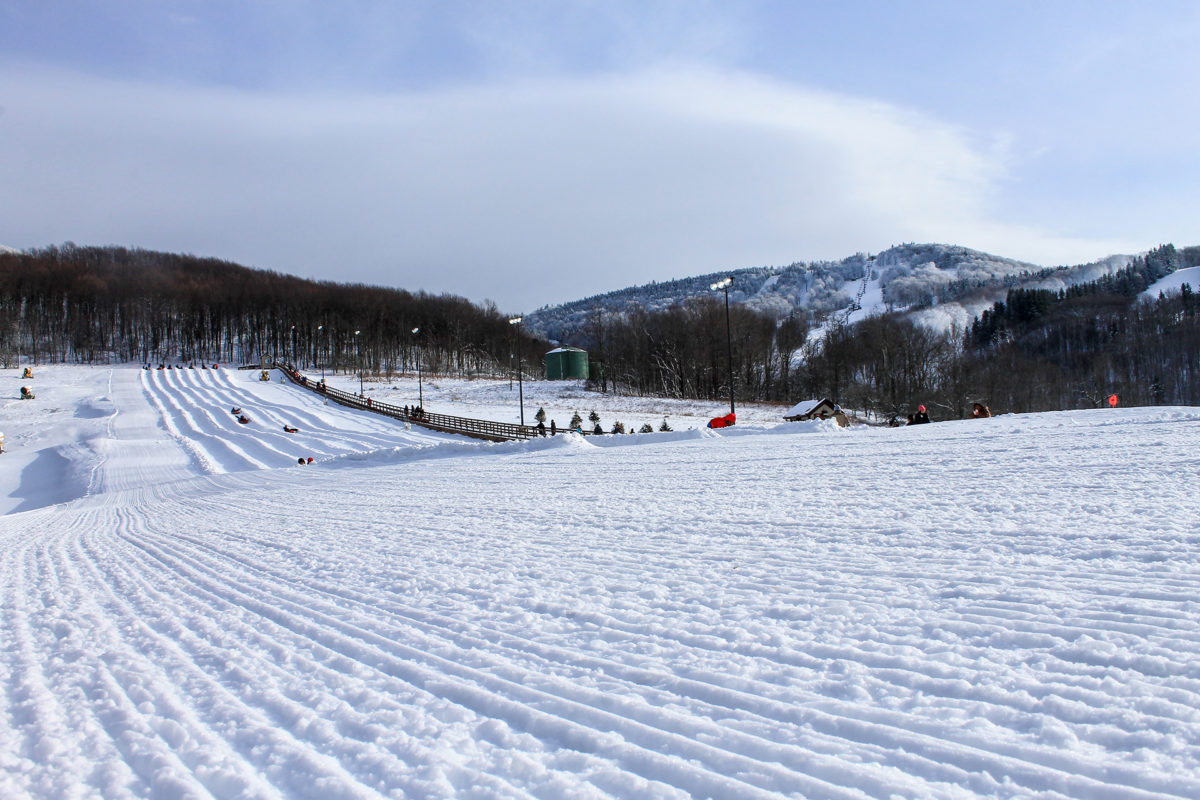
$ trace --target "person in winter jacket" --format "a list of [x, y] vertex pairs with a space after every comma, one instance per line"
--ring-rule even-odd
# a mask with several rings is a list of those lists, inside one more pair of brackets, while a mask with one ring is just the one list
[[926, 424], [931, 422], [924, 405], [920, 405], [916, 413], [912, 417], [908, 424], [910, 425], [921, 424]]
[[977, 402], [973, 404], [972, 418], [988, 418], [992, 416], [990, 410], [986, 405]]

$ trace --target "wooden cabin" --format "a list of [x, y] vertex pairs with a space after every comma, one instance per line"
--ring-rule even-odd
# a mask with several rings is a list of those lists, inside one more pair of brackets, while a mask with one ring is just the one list
[[814, 419], [835, 419], [840, 427], [846, 427], [850, 424], [846, 415], [838, 406], [827, 399], [808, 400], [798, 403], [786, 412], [783, 417], [785, 421], [806, 421]]

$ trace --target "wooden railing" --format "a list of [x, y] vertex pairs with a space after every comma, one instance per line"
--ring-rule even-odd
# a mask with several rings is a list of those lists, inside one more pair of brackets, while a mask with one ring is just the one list
[[293, 383], [342, 405], [385, 415], [433, 430], [460, 434], [491, 441], [525, 440], [547, 435], [536, 427], [467, 418], [429, 412], [410, 407], [399, 407], [328, 387], [296, 370], [291, 364], [284, 362], [274, 362], [271, 366], [279, 370]]

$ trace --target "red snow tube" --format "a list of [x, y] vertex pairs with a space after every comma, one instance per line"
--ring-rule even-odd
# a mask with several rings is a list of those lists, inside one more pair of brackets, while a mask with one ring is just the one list
[[732, 412], [722, 417], [716, 417], [710, 420], [708, 424], [708, 428], [722, 428], [732, 426], [736, 423], [736, 415]]

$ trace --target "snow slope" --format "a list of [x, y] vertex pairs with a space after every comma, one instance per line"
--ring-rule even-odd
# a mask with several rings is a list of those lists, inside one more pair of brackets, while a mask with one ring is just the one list
[[1179, 293], [1186, 282], [1193, 290], [1200, 290], [1200, 267], [1191, 267], [1177, 270], [1156, 282], [1142, 293], [1142, 297], [1149, 299], [1157, 299], [1160, 293], [1168, 294]]
[[[155, 483], [206, 475], [295, 465], [298, 457], [326, 457], [387, 447], [435, 444], [456, 438], [419, 429], [408, 430], [402, 423], [376, 415], [360, 415], [336, 405], [324, 405], [321, 398], [277, 383], [258, 381], [259, 372], [224, 369], [143, 370], [130, 367], [102, 369], [36, 366], [33, 380], [21, 380], [17, 369], [0, 370], [12, 394], [0, 403], [0, 429], [6, 433], [5, 473], [20, 476], [19, 483], [0, 482], [0, 512], [27, 510], [91, 494], [137, 488]], [[31, 386], [35, 400], [17, 400], [17, 384]], [[230, 409], [242, 408], [253, 422], [241, 426]], [[300, 429], [295, 435], [283, 432], [284, 424]]]
[[[321, 404], [294, 387], [252, 382], [253, 373], [148, 375], [138, 370], [61, 368], [78, 401], [25, 422], [16, 442], [82, 441], [106, 456], [86, 497], [0, 517], [0, 797], [598, 798], [961, 797], [1188, 798], [1200, 796], [1200, 497], [1200, 408], [1058, 412], [886, 430], [803, 423], [498, 445], [439, 440]], [[283, 466], [296, 448], [274, 434], [286, 420], [325, 433], [307, 445], [326, 448], [313, 466]], [[256, 425], [228, 428], [228, 405], [237, 398]], [[21, 446], [0, 456], [4, 489], [21, 480], [10, 473]], [[50, 397], [54, 370], [44, 369], [38, 402]], [[17, 417], [3, 406], [11, 447]]]

